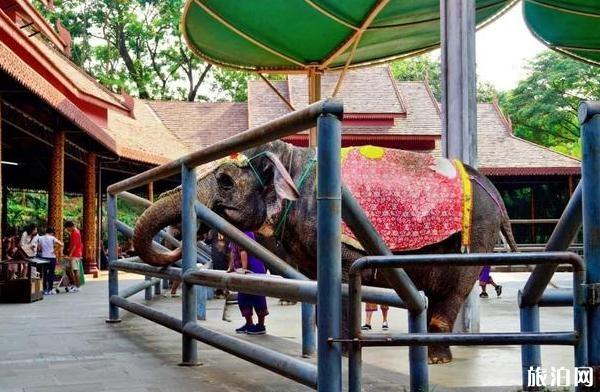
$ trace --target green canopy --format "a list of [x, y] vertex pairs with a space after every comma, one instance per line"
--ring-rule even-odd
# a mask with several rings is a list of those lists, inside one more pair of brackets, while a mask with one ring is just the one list
[[[187, 0], [182, 21], [182, 31], [189, 45], [198, 56], [212, 63], [237, 69], [268, 72], [302, 72], [314, 67], [323, 70], [343, 68], [347, 63], [349, 67], [362, 66], [417, 54], [437, 47], [440, 43], [440, 27], [439, 0]], [[515, 4], [517, 0], [476, 0], [476, 17], [478, 28], [487, 23]]]
[[525, 20], [532, 33], [545, 44], [553, 49], [579, 59], [600, 66], [600, 0], [524, 0], [523, 5], [523, 11]]

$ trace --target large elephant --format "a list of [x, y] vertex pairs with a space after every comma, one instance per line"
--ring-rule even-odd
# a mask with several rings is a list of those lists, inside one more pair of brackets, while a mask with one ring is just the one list
[[[315, 190], [314, 149], [297, 147], [277, 141], [244, 152], [243, 156], [251, 158], [250, 164], [236, 164], [236, 157], [200, 169], [198, 184], [198, 199], [210, 208], [242, 230], [256, 231], [269, 240], [267, 245], [272, 247], [275, 242], [280, 244], [288, 257], [287, 261], [296, 265], [300, 271], [312, 279], [316, 279], [316, 210], [317, 204]], [[477, 279], [481, 267], [462, 267], [445, 266], [433, 268], [415, 268], [406, 271], [419, 289], [424, 291], [429, 300], [428, 317], [428, 328], [430, 332], [448, 332], [452, 330], [457, 314]], [[499, 194], [489, 180], [472, 168], [464, 166], [472, 185], [472, 203], [471, 252], [491, 252], [498, 238], [498, 233], [502, 230], [512, 249], [516, 249], [507, 215]], [[170, 264], [180, 258], [180, 250], [161, 252], [150, 245], [158, 230], [168, 225], [179, 223], [181, 218], [181, 193], [179, 187], [162, 195], [137, 221], [134, 232], [134, 245], [140, 257], [149, 264], [161, 266]], [[461, 249], [461, 233], [457, 232], [435, 244], [426, 245], [415, 252], [421, 253], [458, 253]], [[344, 243], [342, 250], [344, 280], [350, 264], [365, 253], [359, 248]], [[429, 349], [430, 363], [443, 363], [451, 361], [452, 356], [449, 348], [436, 346]], [[380, 274], [371, 273], [365, 284], [387, 287], [386, 283]], [[284, 199], [296, 200], [291, 209], [285, 209]]]

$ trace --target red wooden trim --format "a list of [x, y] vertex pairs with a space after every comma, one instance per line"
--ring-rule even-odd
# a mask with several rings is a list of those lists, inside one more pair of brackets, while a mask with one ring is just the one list
[[369, 119], [348, 119], [344, 118], [342, 122], [343, 126], [372, 126], [389, 127], [393, 127], [395, 124], [393, 118]]
[[[32, 42], [30, 38], [13, 23], [10, 20], [3, 12], [0, 12], [0, 42], [4, 43], [16, 54], [27, 63], [30, 68], [50, 82], [69, 99], [79, 107], [80, 101], [86, 101], [91, 104], [104, 107], [106, 109], [110, 108], [129, 116], [132, 114], [121, 103], [117, 103], [117, 99], [113, 102], [101, 98], [90, 94], [80, 89], [72, 79]], [[89, 78], [94, 83], [98, 84], [86, 74], [85, 71], [77, 69], [85, 77]], [[105, 89], [103, 86], [98, 85], [98, 88]]]
[[524, 167], [520, 168], [510, 167], [493, 168], [485, 167], [480, 167], [479, 170], [482, 174], [490, 176], [515, 176], [538, 175], [580, 175], [581, 171], [580, 167]]
[[401, 113], [344, 113], [343, 120], [382, 120], [387, 119], [404, 118], [406, 117], [406, 113], [399, 112]]
[[[60, 50], [64, 53], [68, 47], [68, 43], [64, 42], [62, 38], [47, 22], [35, 7], [27, 0], [12, 0], [10, 6], [12, 7], [16, 7], [15, 14], [18, 14], [22, 19], [33, 23], [42, 33], [46, 37]], [[3, 0], [0, 4], [0, 8], [5, 8], [1, 5], [10, 3]]]
[[[435, 147], [435, 138], [426, 136], [381, 135], [361, 135], [351, 134], [342, 136], [342, 147], [369, 145], [374, 145], [389, 148], [395, 148], [416, 151], [432, 151]], [[284, 138], [283, 140], [294, 145], [301, 147], [308, 147], [308, 134], [298, 134]]]

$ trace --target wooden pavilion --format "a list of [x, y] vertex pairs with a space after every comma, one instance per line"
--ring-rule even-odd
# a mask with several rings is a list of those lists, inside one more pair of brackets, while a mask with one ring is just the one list
[[[578, 160], [517, 137], [513, 134], [511, 123], [495, 102], [477, 104], [478, 137], [477, 156], [479, 169], [490, 178], [502, 194], [513, 222], [517, 242], [530, 244], [546, 242], [580, 175], [580, 164]], [[338, 95], [345, 103], [342, 144], [346, 146], [368, 144], [441, 154], [441, 141], [442, 127], [440, 105], [435, 98], [427, 81], [407, 82], [394, 80], [388, 65], [348, 71]], [[196, 149], [266, 122], [289, 112], [290, 108], [279, 95], [297, 110], [308, 104], [308, 86], [303, 75], [290, 75], [287, 80], [271, 82], [277, 93], [262, 80], [250, 80], [248, 86], [248, 103], [191, 103], [152, 101], [147, 102], [163, 123], [189, 147]], [[332, 92], [338, 77], [338, 73], [329, 73], [322, 76], [322, 88], [324, 97]], [[301, 146], [309, 145], [307, 132], [285, 139], [291, 143]]]
[[[6, 229], [6, 212], [7, 188], [47, 191], [49, 196], [48, 225], [56, 228], [58, 236], [62, 237], [64, 194], [69, 193], [83, 194], [83, 215], [80, 224], [84, 240], [84, 264], [87, 273], [97, 273], [99, 220], [102, 190], [109, 184], [175, 158], [187, 152], [185, 146], [165, 128], [145, 106], [136, 107], [134, 100], [127, 96], [118, 96], [104, 88], [69, 60], [70, 40], [68, 32], [59, 25], [56, 31], [27, 0], [0, 0], [0, 126], [2, 170], [0, 180], [2, 196], [2, 227]], [[173, 187], [169, 180], [155, 185], [159, 188]], [[151, 185], [144, 192], [152, 200], [154, 189]], [[141, 131], [146, 137], [140, 138]]]

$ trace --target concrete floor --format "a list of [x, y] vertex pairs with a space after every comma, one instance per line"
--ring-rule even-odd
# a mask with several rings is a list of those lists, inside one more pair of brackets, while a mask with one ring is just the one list
[[[110, 325], [104, 323], [108, 308], [106, 275], [97, 280], [89, 279], [80, 293], [54, 295], [32, 304], [0, 305], [0, 392], [105, 391], [282, 391], [306, 391], [310, 389], [200, 343], [199, 356], [203, 366], [191, 368], [177, 366], [180, 356], [180, 335], [122, 310], [123, 323]], [[490, 347], [468, 348], [454, 347], [454, 361], [450, 364], [429, 367], [432, 391], [517, 391], [520, 383], [520, 347]], [[407, 350], [402, 348], [374, 348], [364, 350], [364, 382], [366, 391], [407, 391]], [[495, 274], [496, 280], [504, 285], [504, 296], [481, 301], [481, 331], [517, 331], [519, 327], [516, 294], [528, 275], [521, 273]], [[269, 303], [271, 315], [267, 319], [268, 335], [255, 337], [242, 336], [274, 349], [298, 357], [300, 352], [300, 305], [280, 306], [275, 299]], [[571, 310], [565, 307], [542, 310], [542, 328], [546, 331], [568, 330], [572, 328]], [[242, 322], [236, 310], [232, 309], [233, 323], [221, 321], [223, 300], [209, 302], [207, 326], [231, 334]], [[573, 367], [572, 349], [565, 347], [547, 347], [542, 349], [544, 367], [557, 366]], [[157, 298], [150, 303], [153, 307], [175, 316], [180, 317], [180, 298]], [[394, 308], [390, 315], [391, 331], [406, 331], [406, 312]], [[139, 281], [136, 275], [121, 274], [121, 288]], [[555, 282], [569, 288], [570, 274], [558, 274]], [[132, 298], [144, 304], [143, 292]], [[379, 330], [379, 314], [374, 317], [375, 331]]]

